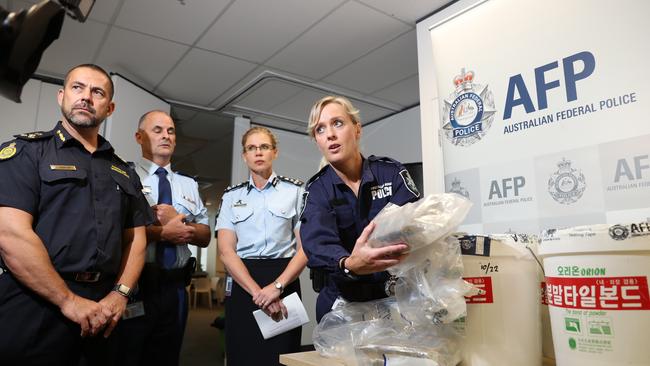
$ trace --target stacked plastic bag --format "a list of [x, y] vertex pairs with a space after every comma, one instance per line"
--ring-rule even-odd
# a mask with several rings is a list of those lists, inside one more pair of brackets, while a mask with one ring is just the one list
[[364, 365], [454, 366], [460, 362], [462, 337], [456, 329], [454, 322], [466, 314], [465, 296], [472, 296], [473, 287], [462, 279], [463, 267], [458, 240], [451, 235], [463, 220], [471, 207], [471, 202], [459, 195], [451, 193], [430, 195], [416, 202], [398, 206], [388, 204], [375, 218], [376, 226], [369, 240], [369, 246], [378, 247], [399, 243], [409, 244], [409, 255], [403, 262], [387, 270], [397, 277], [394, 297], [361, 303], [348, 303], [331, 311], [325, 315], [314, 331], [314, 345], [321, 355], [342, 359], [349, 365]]

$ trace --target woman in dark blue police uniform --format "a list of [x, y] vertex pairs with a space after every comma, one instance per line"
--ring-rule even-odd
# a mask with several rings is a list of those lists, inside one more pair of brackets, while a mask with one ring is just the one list
[[403, 253], [407, 248], [407, 244], [397, 244], [382, 248], [367, 247], [367, 240], [374, 227], [371, 221], [384, 206], [390, 202], [399, 205], [418, 200], [420, 195], [407, 170], [398, 162], [389, 158], [370, 156], [366, 158], [361, 154], [359, 146], [361, 127], [358, 112], [346, 98], [328, 95], [313, 106], [310, 114], [308, 132], [313, 138], [328, 164], [307, 182], [300, 233], [304, 249], [308, 259], [308, 266], [314, 270], [315, 279], [323, 282], [317, 301], [316, 312], [318, 322], [339, 301], [366, 301], [387, 297], [387, 282], [390, 276], [385, 270], [401, 261], [404, 257]]

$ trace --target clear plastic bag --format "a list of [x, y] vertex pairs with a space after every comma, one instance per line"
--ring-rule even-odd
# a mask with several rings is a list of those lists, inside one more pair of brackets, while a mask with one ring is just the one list
[[471, 201], [455, 193], [430, 194], [416, 202], [410, 203], [400, 206], [390, 204], [384, 207], [373, 220], [376, 226], [368, 241], [368, 245], [372, 247], [381, 247], [398, 243], [408, 243], [410, 251], [415, 251], [451, 234], [463, 220], [469, 211], [472, 205]]
[[399, 313], [396, 301], [394, 297], [372, 301], [353, 303], [348, 303], [331, 311], [324, 316], [316, 327], [313, 332], [313, 341], [316, 349], [322, 356], [339, 358], [348, 362], [354, 359], [354, 352], [353, 337], [361, 332], [368, 326], [368, 322], [374, 320], [383, 320], [398, 324], [405, 324]]
[[376, 227], [369, 240], [369, 246], [378, 247], [398, 243], [407, 243], [410, 249], [408, 257], [398, 265], [390, 268], [388, 272], [398, 277], [395, 286], [395, 297], [361, 303], [348, 303], [327, 313], [314, 330], [313, 338], [315, 347], [323, 356], [340, 358], [349, 365], [370, 366], [378, 365], [441, 366], [454, 366], [459, 362], [462, 337], [455, 329], [454, 321], [466, 315], [465, 296], [471, 295], [474, 288], [462, 279], [463, 269], [459, 240], [451, 235], [462, 221], [471, 206], [471, 202], [456, 194], [438, 194], [428, 196], [417, 202], [398, 207], [393, 205], [386, 206], [375, 218]]
[[436, 366], [455, 365], [460, 363], [462, 335], [451, 325], [433, 325], [405, 326], [401, 323], [396, 323], [385, 320], [373, 320], [368, 323], [366, 328], [355, 335], [354, 344], [357, 366], [366, 366], [384, 365], [393, 366]]

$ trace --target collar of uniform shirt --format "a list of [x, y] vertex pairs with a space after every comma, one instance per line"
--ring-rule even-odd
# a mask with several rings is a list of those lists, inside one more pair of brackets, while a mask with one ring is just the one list
[[248, 193], [253, 189], [255, 189], [259, 191], [262, 191], [268, 187], [269, 185], [277, 189], [277, 187], [276, 187], [280, 180], [277, 176], [277, 174], [273, 171], [267, 182], [263, 188], [259, 189], [255, 186], [252, 175], [249, 175], [249, 179], [247, 189], [247, 193]]
[[[375, 181], [375, 178], [370, 168], [369, 161], [362, 154], [362, 174], [361, 185], [366, 183]], [[332, 180], [336, 185], [346, 185], [343, 181], [338, 175], [330, 165], [329, 174], [331, 174]]]
[[[155, 175], [155, 173], [159, 166], [154, 163], [151, 161], [143, 157], [140, 158], [139, 165], [146, 171], [149, 176], [151, 176]], [[171, 169], [171, 164], [167, 165], [163, 167], [166, 171], [167, 169], [169, 179], [171, 180], [173, 176], [173, 172]]]

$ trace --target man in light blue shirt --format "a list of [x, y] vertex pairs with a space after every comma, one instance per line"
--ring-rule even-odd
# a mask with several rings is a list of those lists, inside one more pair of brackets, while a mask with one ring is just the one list
[[147, 250], [146, 263], [139, 282], [139, 291], [131, 305], [133, 318], [125, 320], [120, 336], [127, 365], [155, 364], [160, 365], [178, 365], [180, 350], [188, 312], [188, 298], [186, 288], [195, 265], [188, 244], [204, 247], [208, 245], [211, 237], [206, 209], [198, 192], [198, 186], [194, 179], [172, 172], [170, 162], [176, 143], [175, 127], [172, 118], [164, 111], [151, 111], [141, 116], [135, 137], [142, 150], [142, 159], [136, 163], [135, 169], [142, 183], [144, 196], [152, 207], [157, 219], [156, 223], [147, 227]]

